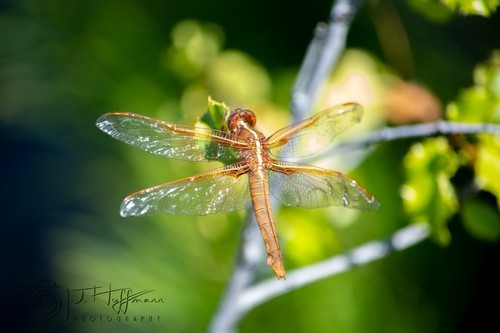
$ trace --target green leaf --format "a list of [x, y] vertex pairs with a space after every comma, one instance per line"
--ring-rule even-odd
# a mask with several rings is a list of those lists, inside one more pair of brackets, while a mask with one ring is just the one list
[[476, 67], [474, 71], [474, 81], [476, 85], [485, 87], [492, 95], [496, 97], [500, 97], [500, 50], [494, 50], [492, 54], [491, 58], [483, 63]]
[[482, 135], [480, 137], [480, 141], [475, 161], [476, 183], [480, 189], [490, 192], [496, 196], [498, 205], [500, 206], [500, 136]]
[[[446, 114], [448, 119], [461, 122], [471, 122], [500, 123], [500, 51], [494, 51], [491, 59], [477, 66], [474, 71], [474, 81], [475, 85], [460, 92], [457, 101], [448, 105]], [[474, 165], [475, 177], [476, 183], [480, 189], [490, 192], [496, 196], [498, 204], [500, 204], [500, 156], [500, 135], [482, 134], [477, 136], [477, 142], [473, 147], [471, 144], [462, 146], [462, 155], [466, 158], [468, 163]]]
[[499, 0], [442, 0], [440, 1], [454, 11], [459, 13], [463, 15], [478, 15], [487, 17], [494, 13], [496, 8], [499, 4]]
[[489, 93], [484, 87], [479, 86], [475, 86], [468, 89], [461, 91], [458, 100], [449, 104], [446, 110], [446, 115], [449, 120], [474, 123], [481, 122], [490, 122], [493, 111], [497, 102], [493, 99]]
[[225, 129], [226, 125], [226, 120], [229, 115], [230, 111], [228, 106], [224, 103], [219, 102], [214, 100], [209, 96], [207, 109], [203, 115], [201, 116], [195, 126], [201, 127], [205, 127], [214, 129], [221, 130]]
[[[207, 109], [203, 115], [199, 118], [195, 125], [197, 127], [202, 127], [220, 130], [227, 130], [226, 121], [230, 113], [228, 106], [224, 103], [218, 102], [214, 100], [210, 97], [208, 97], [208, 104]], [[223, 155], [215, 154], [218, 150], [218, 145], [214, 143], [208, 144], [205, 148], [207, 155], [213, 156], [217, 155], [221, 156], [217, 159], [226, 164], [231, 164], [237, 162], [238, 158], [236, 151], [228, 151]]]
[[446, 116], [449, 120], [464, 122], [489, 122], [500, 123], [500, 50], [495, 50], [492, 55], [492, 58], [477, 66], [474, 70], [474, 86], [461, 91], [456, 101], [447, 105]]
[[440, 137], [425, 140], [424, 142], [413, 145], [403, 161], [407, 180], [401, 189], [401, 193], [405, 209], [412, 222], [417, 223], [426, 222], [430, 224], [434, 240], [443, 245], [449, 244], [450, 236], [447, 226], [448, 219], [458, 210], [458, 202], [450, 179], [455, 173], [458, 168], [458, 158], [456, 154], [449, 146], [446, 138]]
[[500, 235], [500, 217], [498, 211], [493, 207], [479, 200], [466, 201], [461, 212], [461, 217], [465, 227], [470, 234], [482, 240], [489, 241], [495, 241], [499, 239]]
[[494, 13], [499, 4], [499, 0], [443, 0], [439, 1], [433, 0], [408, 0], [409, 5], [416, 11], [436, 22], [446, 22], [454, 13], [458, 13], [462, 15], [476, 15], [488, 17]]

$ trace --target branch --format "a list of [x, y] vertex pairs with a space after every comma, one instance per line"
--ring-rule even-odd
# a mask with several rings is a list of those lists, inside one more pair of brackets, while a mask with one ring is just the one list
[[286, 283], [274, 279], [270, 279], [257, 284], [247, 289], [239, 297], [235, 311], [241, 317], [250, 310], [263, 303], [271, 299], [314, 282], [345, 272], [355, 267], [367, 264], [376, 260], [382, 259], [396, 251], [400, 251], [416, 244], [427, 238], [429, 234], [429, 229], [428, 225], [422, 223], [408, 226], [399, 230], [386, 240], [368, 242], [344, 254], [338, 255], [312, 265], [290, 271], [287, 275]]
[[337, 145], [330, 148], [319, 154], [315, 154], [313, 158], [304, 159], [305, 162], [312, 160], [310, 159], [318, 160], [325, 156], [357, 150], [365, 149], [378, 143], [402, 139], [425, 137], [441, 134], [445, 135], [456, 134], [500, 134], [500, 125], [489, 123], [465, 123], [445, 121], [439, 121], [430, 123], [383, 128], [360, 137], [358, 139]]
[[345, 47], [347, 35], [351, 22], [362, 2], [361, 0], [336, 0], [331, 10], [329, 24], [319, 23], [316, 28], [314, 37], [309, 46], [297, 78], [291, 93], [291, 103], [290, 107], [295, 121], [305, 119], [310, 112], [320, 87], [329, 75], [336, 64]]

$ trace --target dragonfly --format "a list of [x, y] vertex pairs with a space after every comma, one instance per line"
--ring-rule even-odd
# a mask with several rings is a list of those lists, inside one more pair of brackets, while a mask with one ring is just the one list
[[236, 211], [252, 206], [267, 252], [267, 263], [278, 279], [286, 278], [280, 247], [272, 214], [270, 199], [271, 194], [281, 205], [314, 209], [331, 206], [338, 206], [367, 211], [380, 209], [380, 202], [354, 180], [342, 173], [306, 164], [296, 163], [285, 159], [307, 156], [324, 149], [331, 144], [335, 137], [360, 121], [363, 113], [361, 105], [355, 103], [346, 103], [329, 108], [306, 119], [283, 128], [267, 137], [256, 128], [256, 116], [252, 111], [238, 108], [227, 117], [227, 128], [217, 129], [180, 125], [133, 113], [115, 112], [104, 114], [95, 122], [98, 128], [112, 137], [150, 153], [170, 158], [189, 161], [230, 161], [234, 162], [203, 173], [141, 190], [126, 197], [121, 205], [120, 214], [125, 217], [168, 214], [181, 215], [204, 215]]

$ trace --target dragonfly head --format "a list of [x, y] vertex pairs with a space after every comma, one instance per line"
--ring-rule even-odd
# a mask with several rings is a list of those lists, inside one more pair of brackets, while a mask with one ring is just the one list
[[250, 110], [246, 109], [236, 109], [236, 110], [232, 112], [229, 116], [227, 121], [229, 130], [234, 131], [239, 127], [241, 127], [240, 122], [242, 122], [246, 124], [246, 125], [250, 127], [254, 127], [256, 123], [256, 117], [254, 113]]

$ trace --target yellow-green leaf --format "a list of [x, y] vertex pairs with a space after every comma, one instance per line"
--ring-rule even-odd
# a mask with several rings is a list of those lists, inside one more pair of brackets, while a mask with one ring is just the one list
[[407, 180], [401, 190], [405, 210], [413, 223], [426, 222], [430, 224], [434, 238], [439, 244], [446, 245], [451, 240], [447, 226], [448, 219], [458, 210], [458, 203], [455, 192], [450, 180], [458, 168], [458, 158], [455, 152], [450, 148], [446, 139], [441, 137], [424, 140], [424, 142], [415, 144], [406, 155], [404, 162], [405, 172]]
[[[493, 51], [492, 58], [477, 66], [474, 71], [474, 81], [475, 85], [461, 92], [456, 102], [450, 104], [447, 108], [447, 118], [451, 120], [462, 122], [471, 122], [500, 123], [500, 51]], [[497, 201], [500, 205], [500, 136], [489, 134], [482, 134], [477, 136], [477, 140], [474, 144], [475, 148], [473, 154], [470, 153], [470, 147], [461, 147], [465, 153], [462, 155], [468, 159], [467, 163], [474, 165], [475, 176], [476, 183], [480, 189], [491, 192], [497, 197]]]
[[224, 103], [219, 102], [214, 100], [210, 97], [208, 97], [208, 104], [207, 109], [203, 115], [201, 116], [195, 126], [206, 127], [221, 130], [225, 128], [226, 124], [226, 120], [230, 112], [229, 107]]
[[500, 136], [482, 135], [480, 138], [480, 143], [478, 148], [477, 157], [475, 161], [476, 181], [477, 185], [482, 189], [490, 192], [496, 196], [498, 205], [500, 205]]
[[487, 17], [491, 15], [499, 4], [499, 0], [441, 0], [442, 4], [443, 3], [451, 9], [464, 15], [478, 15]]

